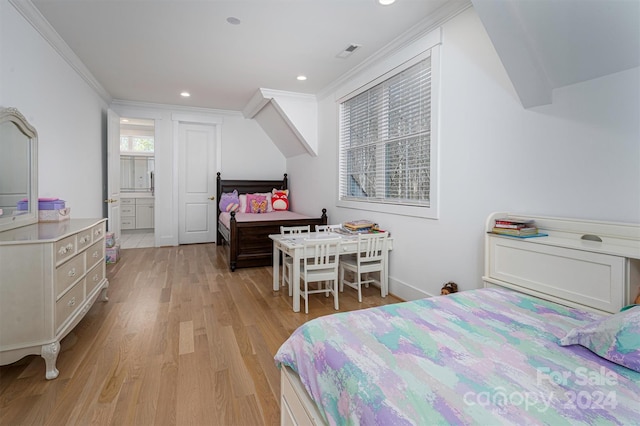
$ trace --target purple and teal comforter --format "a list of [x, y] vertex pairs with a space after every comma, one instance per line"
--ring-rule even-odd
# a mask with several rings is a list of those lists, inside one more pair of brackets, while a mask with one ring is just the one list
[[566, 307], [515, 292], [501, 289], [479, 289], [455, 294], [322, 317], [308, 322], [296, 330], [281, 347], [275, 357], [277, 365], [291, 367], [299, 376], [304, 386], [328, 424], [404, 425], [467, 424], [627, 425], [640, 424], [640, 373], [603, 359], [581, 346], [560, 346], [559, 341], [572, 329], [598, 319], [600, 315]]

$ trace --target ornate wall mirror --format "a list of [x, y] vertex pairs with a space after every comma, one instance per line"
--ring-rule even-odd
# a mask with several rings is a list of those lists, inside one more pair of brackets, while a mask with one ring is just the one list
[[37, 132], [27, 121], [23, 115], [15, 108], [0, 108], [0, 231], [16, 228], [38, 222], [37, 157]]

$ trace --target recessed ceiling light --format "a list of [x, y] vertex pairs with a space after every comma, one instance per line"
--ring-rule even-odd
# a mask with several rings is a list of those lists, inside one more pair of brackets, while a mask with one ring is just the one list
[[191, 96], [189, 92], [184, 91], [179, 94], [183, 97], [189, 97]]
[[396, 1], [394, 0], [378, 0], [379, 4], [384, 5], [390, 5], [394, 3]]
[[302, 81], [308, 80], [306, 79], [308, 78], [304, 75], [298, 75], [297, 78], [297, 80]]
[[241, 23], [240, 19], [239, 19], [235, 17], [228, 17], [226, 20], [229, 24], [234, 25], [238, 25]]

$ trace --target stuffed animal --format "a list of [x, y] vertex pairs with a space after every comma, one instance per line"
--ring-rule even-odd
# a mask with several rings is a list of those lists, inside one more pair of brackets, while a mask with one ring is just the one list
[[272, 202], [273, 210], [280, 211], [289, 210], [289, 203], [288, 198], [289, 190], [282, 190], [272, 189]]
[[240, 203], [237, 189], [230, 193], [225, 193], [221, 194], [219, 203], [220, 211], [225, 212], [237, 211], [240, 207]]
[[456, 293], [458, 291], [458, 287], [456, 283], [451, 281], [444, 284], [441, 290], [441, 295], [447, 295], [452, 293]]

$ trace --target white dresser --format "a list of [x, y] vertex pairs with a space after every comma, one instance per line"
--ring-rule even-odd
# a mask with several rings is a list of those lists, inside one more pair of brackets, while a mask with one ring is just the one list
[[56, 361], [60, 347], [60, 342], [81, 320], [99, 296], [104, 301], [108, 301], [106, 293], [108, 282], [105, 275], [105, 244], [104, 239], [106, 219], [73, 219], [55, 223], [39, 223], [0, 232], [0, 365], [12, 363], [29, 354], [39, 354], [44, 358], [46, 365], [46, 379], [53, 379], [57, 377]]

